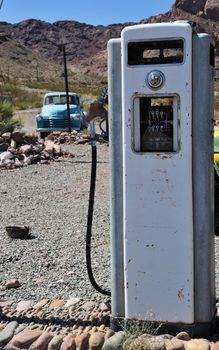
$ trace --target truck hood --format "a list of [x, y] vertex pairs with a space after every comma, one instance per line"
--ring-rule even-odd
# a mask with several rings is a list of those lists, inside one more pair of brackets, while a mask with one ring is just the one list
[[[65, 105], [46, 105], [45, 107], [44, 105], [40, 114], [43, 117], [66, 117], [67, 110], [67, 106]], [[77, 105], [70, 105], [70, 114], [79, 113], [79, 109]]]

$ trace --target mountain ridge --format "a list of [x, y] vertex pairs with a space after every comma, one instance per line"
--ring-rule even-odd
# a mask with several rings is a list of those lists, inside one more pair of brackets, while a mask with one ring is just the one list
[[81, 71], [86, 74], [102, 75], [106, 75], [107, 69], [106, 49], [108, 39], [120, 37], [121, 30], [127, 26], [142, 23], [147, 23], [168, 22], [182, 19], [196, 22], [196, 27], [198, 32], [206, 32], [212, 35], [216, 43], [216, 63], [219, 68], [219, 5], [217, 0], [176, 0], [168, 12], [147, 18], [143, 19], [139, 22], [132, 22], [112, 24], [107, 26], [101, 25], [96, 26], [71, 20], [66, 21], [62, 20], [51, 23], [34, 19], [28, 19], [16, 24], [12, 24], [5, 22], [0, 22], [0, 33], [7, 35], [21, 45], [29, 49], [38, 56], [61, 65], [63, 58], [60, 44], [66, 44], [66, 51], [68, 66], [73, 71]]

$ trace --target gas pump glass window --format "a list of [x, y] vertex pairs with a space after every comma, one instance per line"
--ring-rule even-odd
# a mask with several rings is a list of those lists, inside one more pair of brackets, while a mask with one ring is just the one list
[[175, 121], [174, 123], [174, 113], [177, 114], [176, 109], [176, 102], [177, 98], [175, 96], [171, 97], [164, 97], [166, 98], [139, 97], [134, 99], [134, 151], [141, 152], [175, 152], [177, 149], [177, 136], [176, 132], [177, 126]]
[[184, 41], [181, 39], [174, 40], [162, 40], [150, 41], [128, 42], [128, 65], [139, 65], [160, 64], [178, 64], [183, 62], [184, 56]]

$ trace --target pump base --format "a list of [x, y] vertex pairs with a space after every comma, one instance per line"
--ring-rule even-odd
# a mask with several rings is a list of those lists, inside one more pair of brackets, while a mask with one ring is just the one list
[[[212, 322], [204, 323], [185, 324], [179, 323], [166, 323], [160, 324], [160, 326], [158, 322], [150, 322], [150, 327], [151, 331], [154, 328], [153, 334], [156, 335], [169, 334], [175, 336], [180, 332], [184, 331], [188, 333], [191, 338], [203, 338], [210, 339], [213, 334], [214, 334], [215, 330], [219, 324], [219, 317], [215, 317], [217, 318], [213, 318]], [[110, 322], [110, 328], [116, 331], [127, 329], [131, 323], [136, 322], [138, 323], [140, 327], [144, 330], [144, 323], [147, 329], [147, 321], [141, 320], [143, 321], [135, 320], [129, 320], [122, 317], [111, 317]]]
[[215, 327], [215, 318], [212, 322], [206, 323], [199, 323], [191, 324], [169, 323], [161, 324], [158, 329], [155, 335], [168, 334], [175, 336], [180, 332], [184, 331], [188, 333], [189, 334], [191, 338], [207, 338], [207, 339], [211, 337], [214, 331]]

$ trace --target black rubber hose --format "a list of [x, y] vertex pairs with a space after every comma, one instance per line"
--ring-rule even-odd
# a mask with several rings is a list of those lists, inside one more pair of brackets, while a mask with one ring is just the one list
[[94, 277], [92, 269], [91, 254], [91, 247], [92, 227], [93, 215], [94, 201], [95, 191], [96, 177], [97, 155], [96, 145], [92, 145], [91, 149], [92, 151], [91, 173], [89, 201], [87, 220], [87, 224], [86, 243], [86, 262], [88, 274], [91, 283], [94, 288], [100, 293], [104, 295], [111, 296], [111, 292], [109, 291], [103, 290], [97, 283]]

